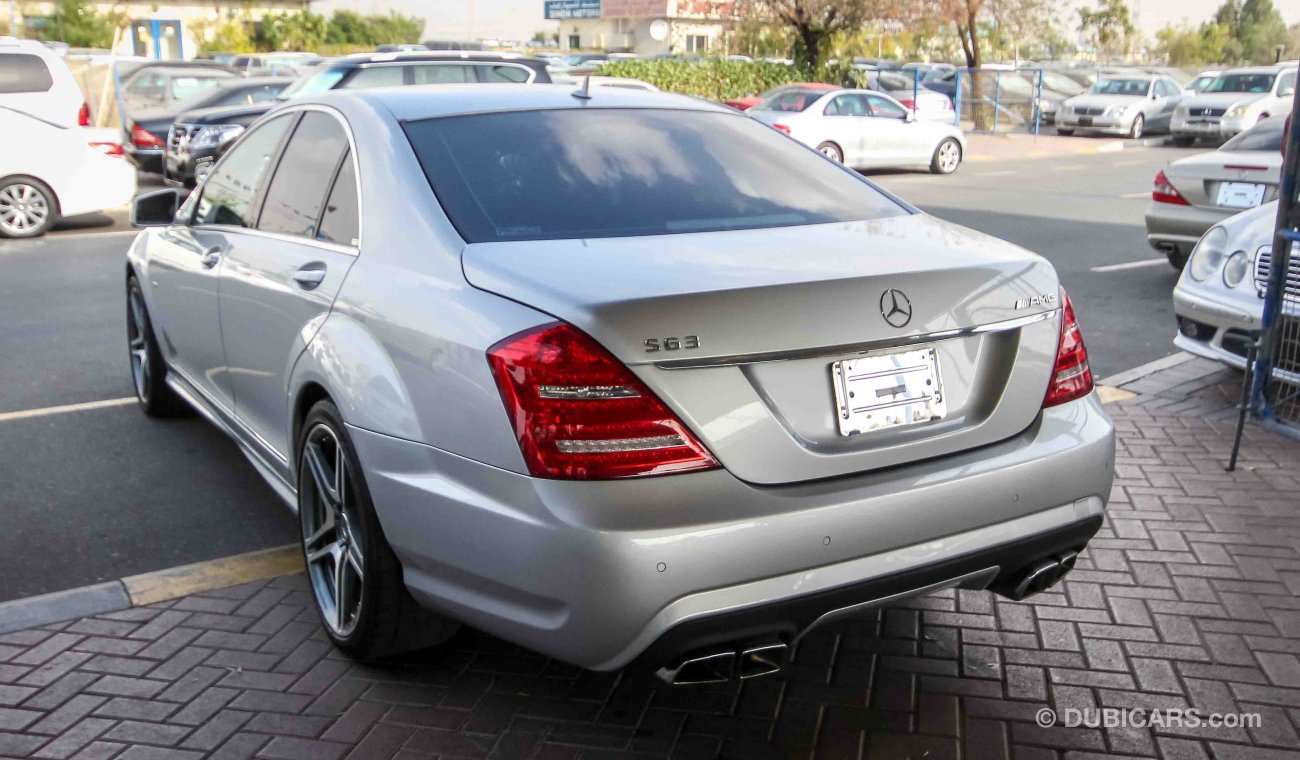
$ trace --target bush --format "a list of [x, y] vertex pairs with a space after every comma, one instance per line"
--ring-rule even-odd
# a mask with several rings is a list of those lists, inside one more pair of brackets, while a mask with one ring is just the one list
[[330, 44], [343, 45], [353, 45], [371, 47], [382, 44], [418, 43], [424, 27], [424, 20], [419, 18], [404, 16], [395, 12], [385, 15], [364, 15], [348, 10], [336, 10], [330, 20], [326, 30], [325, 41]]
[[600, 75], [635, 78], [650, 83], [664, 91], [706, 98], [719, 101], [759, 94], [780, 85], [792, 82], [825, 82], [845, 86], [859, 86], [863, 83], [858, 72], [847, 63], [831, 63], [820, 66], [816, 69], [761, 61], [749, 62], [710, 58], [701, 60], [677, 59], [629, 60], [610, 61], [601, 68]]
[[327, 23], [324, 17], [305, 9], [292, 13], [284, 12], [277, 14], [269, 14], [263, 17], [262, 35], [265, 43], [271, 51], [314, 51], [324, 42]]

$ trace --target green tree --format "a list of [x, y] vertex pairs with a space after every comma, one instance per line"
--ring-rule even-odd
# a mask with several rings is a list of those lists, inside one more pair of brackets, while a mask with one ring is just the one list
[[1097, 8], [1082, 8], [1078, 10], [1079, 20], [1079, 31], [1089, 35], [1106, 61], [1111, 61], [1127, 40], [1136, 30], [1132, 22], [1130, 10], [1124, 0], [1103, 0]]
[[253, 40], [249, 33], [247, 21], [231, 19], [220, 21], [198, 22], [193, 25], [194, 34], [199, 43], [199, 52], [220, 52], [243, 53], [254, 52], [256, 48]]
[[312, 51], [319, 47], [325, 40], [327, 22], [325, 18], [304, 8], [294, 13], [284, 12], [263, 17], [263, 38], [272, 51]]
[[794, 39], [793, 59], [812, 68], [817, 68], [828, 55], [833, 35], [840, 33], [857, 31], [872, 14], [872, 0], [753, 0], [754, 17], [771, 19], [789, 29]]
[[35, 34], [39, 39], [63, 41], [72, 47], [107, 48], [113, 44], [114, 32], [124, 18], [120, 12], [99, 13], [88, 0], [58, 0], [54, 3], [53, 12], [44, 25], [35, 29]]
[[1276, 46], [1287, 42], [1287, 28], [1280, 14], [1273, 5], [1272, 0], [1244, 0], [1241, 7], [1239, 25], [1237, 32], [1244, 58], [1255, 63], [1270, 63], [1275, 60]]

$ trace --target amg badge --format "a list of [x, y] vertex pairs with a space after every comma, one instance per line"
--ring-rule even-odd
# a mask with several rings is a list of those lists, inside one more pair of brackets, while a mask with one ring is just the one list
[[1014, 309], [1018, 310], [1031, 307], [1040, 306], [1052, 306], [1056, 304], [1058, 299], [1058, 294], [1054, 293], [1046, 293], [1039, 295], [1017, 299], [1014, 305]]

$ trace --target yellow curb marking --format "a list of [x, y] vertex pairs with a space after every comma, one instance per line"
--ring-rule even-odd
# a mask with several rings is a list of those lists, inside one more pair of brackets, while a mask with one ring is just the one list
[[0, 413], [0, 422], [14, 421], [52, 415], [129, 405], [137, 402], [135, 397], [122, 398], [74, 404], [28, 410]]
[[1138, 395], [1134, 392], [1110, 386], [1098, 385], [1096, 388], [1098, 395], [1103, 404], [1107, 404], [1130, 399]]
[[121, 580], [133, 606], [141, 606], [244, 583], [299, 572], [304, 569], [301, 546], [295, 544], [279, 547], [127, 577]]

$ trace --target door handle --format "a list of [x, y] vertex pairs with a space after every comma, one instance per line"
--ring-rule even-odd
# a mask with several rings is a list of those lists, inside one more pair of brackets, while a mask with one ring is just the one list
[[299, 286], [305, 290], [312, 290], [322, 283], [326, 275], [326, 270], [323, 268], [305, 268], [305, 267], [294, 272], [291, 277]]
[[219, 246], [213, 246], [203, 250], [200, 259], [201, 264], [205, 269], [210, 269], [216, 266], [221, 259], [222, 251]]

